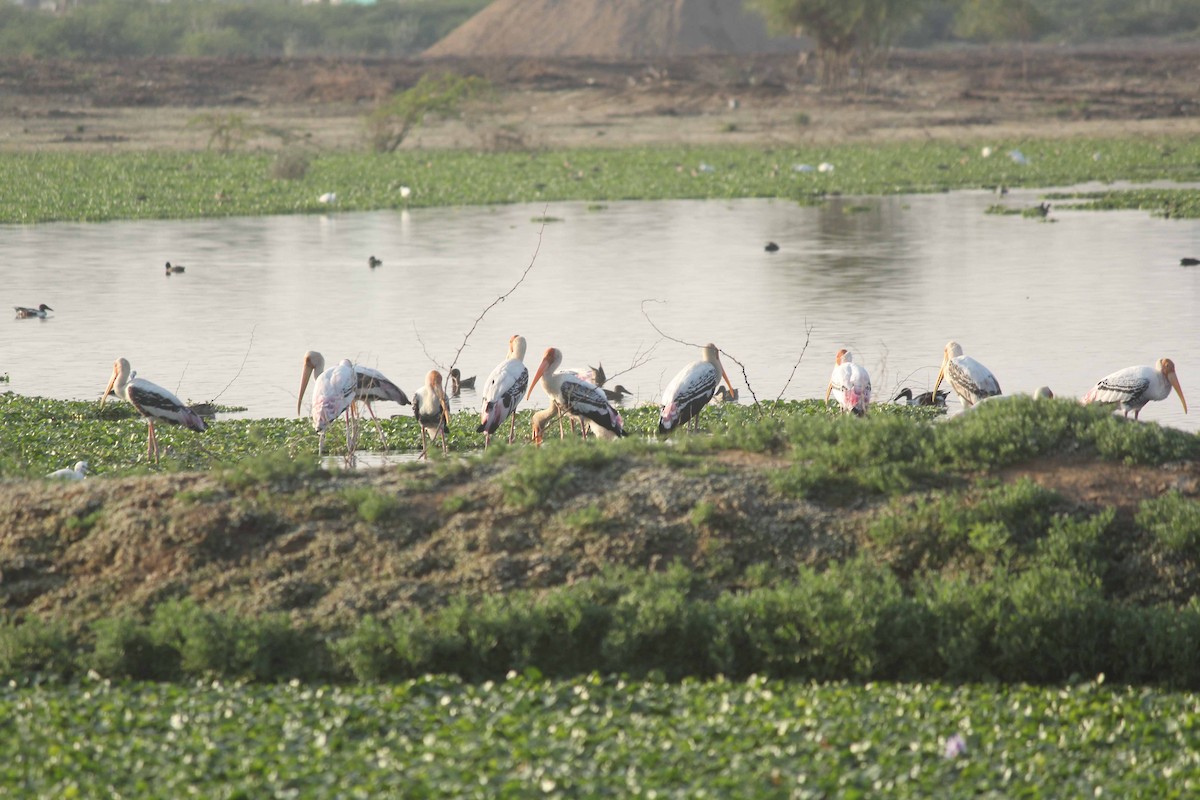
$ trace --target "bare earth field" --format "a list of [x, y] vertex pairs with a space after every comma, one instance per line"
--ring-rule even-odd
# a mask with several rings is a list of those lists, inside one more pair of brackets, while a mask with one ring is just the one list
[[1193, 135], [1200, 131], [1200, 44], [1122, 43], [1089, 47], [969, 48], [933, 52], [899, 51], [869, 82], [832, 90], [819, 85], [813, 68], [798, 65], [795, 56], [711, 57], [620, 63], [580, 60], [285, 60], [153, 59], [95, 63], [0, 60], [0, 151], [122, 151], [148, 149], [204, 149], [207, 129], [190, 123], [201, 112], [236, 113], [261, 132], [247, 147], [269, 149], [300, 143], [319, 150], [364, 148], [363, 118], [380, 99], [414, 84], [426, 70], [447, 69], [485, 76], [497, 90], [492, 101], [460, 121], [434, 121], [419, 130], [404, 146], [505, 149], [671, 143], [789, 145], [924, 138], [1009, 140], [1035, 136]]
[[[39, 481], [0, 484], [0, 612], [34, 612], [82, 621], [120, 611], [145, 611], [164, 598], [182, 596], [250, 613], [284, 609], [300, 619], [345, 625], [359, 615], [435, 604], [449, 592], [548, 587], [580, 579], [613, 562], [650, 569], [677, 559], [695, 565], [818, 564], [856, 551], [866, 519], [881, 510], [857, 502], [848, 514], [776, 496], [766, 478], [781, 465], [766, 457], [724, 455], [720, 469], [695, 483], [650, 458], [615, 465], [588, 479], [587, 488], [524, 516], [504, 507], [497, 466], [406, 477], [391, 471], [326, 478], [260, 492], [232, 492], [214, 476], [173, 474], [65, 485]], [[147, 149], [204, 149], [208, 133], [189, 122], [203, 112], [238, 113], [263, 132], [245, 146], [262, 150], [298, 145], [320, 150], [365, 148], [362, 119], [379, 99], [414, 84], [427, 68], [449, 67], [484, 76], [497, 88], [495, 101], [463, 121], [439, 121], [421, 128], [404, 147], [525, 148], [697, 143], [775, 146], [929, 138], [1002, 141], [1037, 136], [1200, 135], [1200, 45], [1124, 44], [1093, 48], [961, 49], [936, 53], [901, 52], [867, 85], [828, 91], [791, 56], [614, 64], [589, 61], [481, 61], [446, 63], [376, 60], [142, 60], [117, 63], [53, 63], [0, 59], [0, 152], [123, 152]], [[1193, 497], [1200, 493], [1197, 464], [1138, 469], [1069, 458], [1028, 464], [999, 476], [1003, 481], [1028, 476], [1088, 512], [1112, 505], [1127, 526], [1139, 501], [1175, 488]], [[1134, 559], [1127, 564], [1129, 584], [1193, 591], [1192, 576]], [[344, 491], [357, 485], [399, 498], [394, 514], [372, 522], [356, 514]], [[716, 510], [715, 522], [695, 523], [691, 509], [701, 498]], [[603, 522], [583, 525], [571, 514], [602, 508]]]

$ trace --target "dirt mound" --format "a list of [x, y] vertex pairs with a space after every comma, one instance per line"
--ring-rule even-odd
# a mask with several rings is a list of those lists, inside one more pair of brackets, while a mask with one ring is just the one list
[[797, 50], [800, 46], [796, 40], [771, 38], [761, 17], [728, 0], [496, 0], [424, 53], [430, 57], [508, 56], [618, 58], [667, 57], [702, 54], [749, 54]]

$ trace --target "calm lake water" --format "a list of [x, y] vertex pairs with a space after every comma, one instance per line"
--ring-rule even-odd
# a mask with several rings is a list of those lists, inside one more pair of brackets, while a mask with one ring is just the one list
[[[1100, 377], [1121, 367], [1172, 357], [1196, 412], [1185, 417], [1176, 398], [1149, 406], [1142, 418], [1200, 430], [1200, 269], [1179, 267], [1181, 256], [1200, 257], [1200, 220], [1163, 220], [1138, 212], [1051, 211], [1050, 221], [983, 213], [997, 198], [985, 192], [836, 200], [818, 208], [767, 200], [525, 205], [282, 217], [0, 227], [0, 272], [7, 306], [47, 304], [55, 309], [48, 320], [9, 320], [0, 343], [0, 368], [16, 393], [97, 400], [118, 356], [128, 357], [137, 373], [191, 400], [245, 406], [250, 418], [294, 415], [301, 359], [306, 349], [320, 350], [331, 364], [344, 357], [378, 368], [411, 393], [435, 364], [447, 367], [483, 309], [532, 267], [521, 286], [480, 321], [457, 362], [464, 375], [481, 381], [504, 356], [511, 333], [527, 336], [531, 372], [548, 345], [563, 349], [566, 366], [602, 365], [635, 395], [634, 402], [653, 401], [680, 366], [698, 357], [696, 350], [659, 337], [642, 310], [668, 335], [700, 345], [711, 340], [742, 362], [759, 399], [822, 397], [837, 349], [848, 346], [873, 377], [876, 399], [890, 397], [901, 385], [929, 389], [949, 338], [992, 369], [1006, 393], [1031, 392], [1044, 383], [1061, 396], [1080, 396]], [[1036, 206], [1039, 194], [1016, 191], [1003, 200], [1010, 208]], [[726, 359], [726, 370], [748, 400], [741, 368]], [[185, 264], [186, 273], [164, 277], [163, 263]], [[477, 406], [478, 395], [467, 392], [456, 405]], [[381, 414], [401, 413], [395, 405], [380, 404]], [[540, 241], [538, 217], [551, 216]], [[384, 261], [376, 270], [366, 264], [372, 254]]]

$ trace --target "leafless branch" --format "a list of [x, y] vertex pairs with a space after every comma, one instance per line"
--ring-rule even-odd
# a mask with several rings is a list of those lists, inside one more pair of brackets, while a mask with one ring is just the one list
[[[642, 314], [653, 329], [663, 338], [686, 346], [699, 348], [703, 345], [685, 341], [669, 335], [660, 329], [650, 317], [645, 308], [646, 304], [651, 302], [660, 303], [665, 305], [665, 301], [649, 298], [642, 301], [641, 306]], [[744, 364], [725, 349], [718, 348], [719, 352], [737, 365], [741, 370], [746, 387], [752, 397], [756, 410], [762, 411], [761, 405], [752, 387]]]
[[610, 383], [612, 380], [621, 375], [643, 366], [651, 360], [650, 358], [654, 351], [661, 342], [661, 338], [659, 341], [654, 343], [644, 350], [638, 349], [634, 354], [628, 367], [611, 375], [606, 375], [605, 383]]
[[792, 379], [805, 354], [811, 338], [811, 334], [815, 326], [805, 321], [806, 338], [796, 362], [795, 363], [787, 380], [781, 389], [779, 394], [776, 399], [777, 403], [781, 399]]
[[241, 375], [250, 353], [252, 349], [254, 339], [254, 335], [257, 325], [255, 324], [252, 328], [249, 342], [241, 363], [236, 373], [226, 385], [210, 402], [215, 403], [230, 387]]
[[512, 284], [512, 288], [489, 303], [470, 326], [470, 330], [462, 338], [462, 342], [454, 354], [454, 360], [449, 363], [452, 370], [458, 361], [458, 356], [462, 355], [463, 348], [467, 348], [467, 341], [490, 310], [496, 307], [509, 298], [510, 294], [514, 293], [532, 269], [534, 264], [538, 263], [538, 254], [541, 250], [541, 240], [546, 231], [546, 211], [550, 210], [548, 203], [541, 212], [541, 226], [538, 230], [538, 246], [533, 248], [533, 255], [529, 259], [529, 263], [521, 274], [516, 283]]

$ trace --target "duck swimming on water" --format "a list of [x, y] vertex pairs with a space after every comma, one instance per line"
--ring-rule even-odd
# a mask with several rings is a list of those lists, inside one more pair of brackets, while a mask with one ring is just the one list
[[44, 303], [35, 308], [29, 307], [14, 307], [17, 318], [46, 318], [48, 311], [54, 310]]

